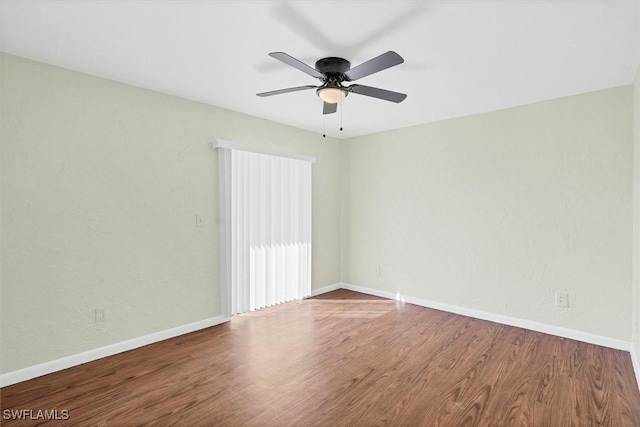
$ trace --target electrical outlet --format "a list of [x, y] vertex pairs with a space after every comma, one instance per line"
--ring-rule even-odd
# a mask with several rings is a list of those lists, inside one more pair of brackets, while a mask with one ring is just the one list
[[95, 312], [95, 322], [97, 323], [106, 321], [105, 314], [105, 310], [103, 309], [97, 309], [96, 307]]
[[375, 266], [374, 269], [374, 273], [376, 276], [380, 276], [381, 275], [381, 271], [380, 266]]
[[569, 307], [569, 297], [568, 293], [564, 292], [556, 292], [555, 296], [555, 300], [556, 306], [561, 307]]

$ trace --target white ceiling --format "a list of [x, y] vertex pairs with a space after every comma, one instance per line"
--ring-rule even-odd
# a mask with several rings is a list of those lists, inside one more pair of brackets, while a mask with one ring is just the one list
[[349, 137], [493, 110], [632, 83], [640, 59], [639, 2], [610, 0], [554, 1], [538, 0], [464, 1], [204, 1], [0, 0], [0, 51], [198, 101], [320, 133], [323, 125], [322, 103], [312, 90], [259, 99], [255, 93], [300, 85], [319, 84], [317, 80], [268, 56], [271, 51], [283, 51], [310, 65], [325, 56], [343, 56], [354, 66], [391, 49], [405, 58], [405, 63], [357, 81], [361, 84], [407, 93], [408, 97], [401, 105], [353, 94], [344, 101], [343, 117], [344, 131], [339, 133], [340, 112], [326, 117], [326, 133], [332, 137]]

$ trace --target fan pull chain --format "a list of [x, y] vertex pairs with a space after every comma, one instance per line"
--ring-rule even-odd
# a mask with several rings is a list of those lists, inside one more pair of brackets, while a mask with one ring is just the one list
[[343, 131], [343, 98], [341, 98], [340, 101], [340, 131]]
[[323, 114], [323, 135], [322, 135], [324, 139], [326, 136], [326, 115]]

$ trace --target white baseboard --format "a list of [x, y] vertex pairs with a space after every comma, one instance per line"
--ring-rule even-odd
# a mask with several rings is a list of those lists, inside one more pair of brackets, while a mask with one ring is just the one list
[[[640, 357], [631, 342], [616, 339], [552, 325], [476, 310], [388, 292], [346, 283], [338, 283], [312, 290], [311, 296], [315, 296], [340, 289], [345, 289], [390, 299], [399, 299], [412, 304], [517, 327], [621, 350], [629, 351], [632, 361], [638, 386], [640, 388]], [[106, 346], [0, 375], [0, 387], [4, 387], [51, 373], [158, 342], [226, 322], [231, 319], [221, 316], [215, 317]]]
[[[231, 319], [221, 316], [212, 318], [132, 339], [76, 354], [0, 375], [0, 387], [4, 387], [24, 381], [106, 357], [178, 336], [223, 323]], [[312, 290], [311, 297], [343, 288], [343, 283], [338, 283]]]
[[310, 297], [311, 296], [312, 297], [317, 296], [322, 294], [340, 289], [344, 287], [342, 283], [337, 283], [330, 285], [326, 286], [316, 289], [312, 290]]
[[116, 343], [81, 353], [65, 357], [0, 375], [0, 387], [4, 387], [75, 366], [120, 353], [151, 344], [223, 323], [229, 321], [229, 318], [221, 316], [211, 318], [132, 339]]
[[513, 326], [588, 343], [626, 351], [630, 353], [638, 388], [640, 389], [640, 356], [631, 342], [598, 335], [585, 332], [527, 320], [451, 305], [413, 297], [407, 296], [346, 283], [341, 283], [342, 288], [371, 295], [392, 299], [398, 299], [413, 304], [448, 312]]
[[621, 350], [631, 351], [633, 347], [631, 342], [571, 329], [513, 317], [457, 306], [393, 293], [369, 288], [361, 286], [343, 283], [342, 288], [359, 292], [391, 299], [401, 299], [409, 303], [448, 312], [476, 318], [544, 333], [575, 340]]
[[636, 351], [635, 346], [632, 346], [632, 348], [630, 352], [631, 357], [636, 378], [637, 385], [640, 390], [640, 354]]

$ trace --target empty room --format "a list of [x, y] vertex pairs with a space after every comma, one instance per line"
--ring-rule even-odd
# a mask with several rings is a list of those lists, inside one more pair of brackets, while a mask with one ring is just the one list
[[640, 0], [526, 0], [428, 1], [0, 0], [0, 424], [4, 426], [577, 426], [640, 426]]

